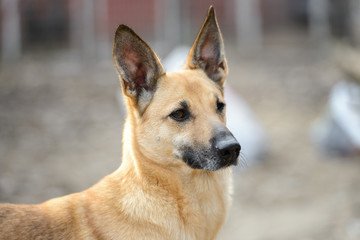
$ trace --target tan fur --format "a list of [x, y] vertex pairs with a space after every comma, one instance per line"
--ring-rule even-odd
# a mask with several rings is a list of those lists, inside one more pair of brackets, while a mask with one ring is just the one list
[[[225, 116], [217, 114], [215, 108], [217, 98], [223, 101], [223, 77], [220, 82], [210, 81], [204, 71], [188, 64], [182, 71], [163, 74], [157, 81], [156, 89], [149, 103], [145, 99], [141, 106], [137, 106], [133, 96], [124, 97], [127, 103], [128, 113], [124, 128], [122, 165], [117, 170], [86, 191], [50, 200], [39, 205], [22, 205], [0, 204], [0, 239], [8, 240], [21, 239], [161, 239], [186, 239], [207, 240], [215, 238], [226, 217], [231, 195], [231, 169], [227, 167], [216, 171], [210, 171], [189, 168], [178, 156], [177, 146], [185, 143], [192, 146], [208, 144], [214, 126], [225, 124]], [[180, 125], [167, 116], [185, 99], [195, 119], [189, 124]], [[123, 82], [123, 89], [126, 96], [125, 88]]]

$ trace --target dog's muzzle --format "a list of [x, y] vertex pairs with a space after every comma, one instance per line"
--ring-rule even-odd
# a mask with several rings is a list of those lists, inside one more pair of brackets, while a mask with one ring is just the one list
[[183, 153], [182, 157], [185, 163], [189, 166], [194, 169], [202, 169], [211, 171], [215, 171], [221, 168], [226, 167], [237, 164], [237, 159], [240, 153], [241, 147], [240, 145], [231, 133], [227, 128], [224, 127], [213, 132], [213, 137], [210, 141], [210, 147], [203, 147], [199, 149], [195, 149], [191, 147], [187, 146], [183, 148]]

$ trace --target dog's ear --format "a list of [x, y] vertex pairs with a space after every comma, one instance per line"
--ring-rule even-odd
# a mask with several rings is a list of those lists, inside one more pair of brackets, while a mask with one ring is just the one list
[[192, 69], [200, 68], [205, 72], [210, 79], [214, 81], [222, 87], [223, 87], [227, 73], [227, 65], [225, 57], [223, 40], [216, 18], [214, 8], [211, 6], [208, 11], [207, 16], [199, 33], [189, 53], [185, 67]]
[[124, 94], [130, 98], [138, 108], [140, 113], [142, 113], [150, 102], [156, 89], [157, 81], [165, 72], [157, 56], [147, 44], [131, 29], [125, 25], [120, 25], [116, 30], [113, 48], [113, 57], [116, 68], [120, 76], [121, 83]]

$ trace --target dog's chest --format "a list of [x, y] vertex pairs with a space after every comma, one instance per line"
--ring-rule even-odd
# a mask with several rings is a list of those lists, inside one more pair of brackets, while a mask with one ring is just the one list
[[[226, 171], [218, 173], [210, 178], [206, 177], [198, 176], [190, 180], [183, 185], [182, 191], [175, 194], [168, 190], [162, 188], [150, 190], [145, 190], [141, 187], [136, 185], [129, 193], [122, 198], [122, 212], [127, 216], [132, 216], [135, 222], [143, 222], [141, 225], [147, 226], [140, 232], [146, 232], [150, 229], [147, 225], [160, 227], [162, 233], [158, 239], [188, 239], [205, 240], [214, 239], [220, 228], [224, 223], [230, 203], [231, 185], [231, 178], [230, 171]], [[131, 228], [134, 226], [128, 226], [125, 228]]]

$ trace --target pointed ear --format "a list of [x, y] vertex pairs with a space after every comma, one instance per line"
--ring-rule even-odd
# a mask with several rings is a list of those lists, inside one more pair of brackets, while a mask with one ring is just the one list
[[138, 108], [140, 113], [142, 113], [150, 102], [156, 89], [157, 79], [165, 73], [156, 54], [151, 49], [134, 31], [125, 25], [120, 25], [116, 30], [113, 48], [113, 57], [115, 65], [120, 77], [123, 93], [131, 99]]
[[209, 78], [218, 84], [223, 87], [227, 73], [227, 65], [225, 57], [223, 41], [222, 37], [216, 18], [214, 8], [211, 6], [208, 11], [208, 14], [188, 56], [187, 61], [185, 67], [192, 69], [202, 69], [206, 73]]

